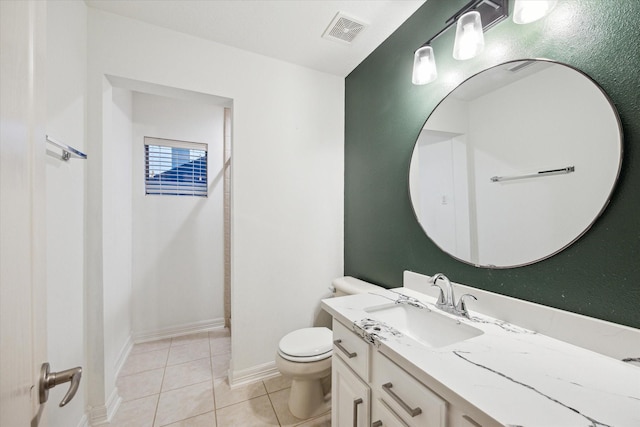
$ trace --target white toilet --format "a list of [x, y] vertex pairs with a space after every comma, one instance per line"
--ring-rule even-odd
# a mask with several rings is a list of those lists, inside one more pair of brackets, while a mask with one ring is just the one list
[[[280, 341], [275, 364], [283, 376], [288, 376], [292, 378], [289, 402], [289, 408], [291, 413], [298, 418], [305, 419], [329, 409], [330, 404], [325, 397], [326, 392], [323, 387], [331, 377], [331, 358], [333, 349], [332, 331], [325, 327], [313, 327], [296, 330], [285, 335]], [[383, 288], [352, 277], [341, 277], [333, 281], [334, 296], [340, 296], [379, 291]]]

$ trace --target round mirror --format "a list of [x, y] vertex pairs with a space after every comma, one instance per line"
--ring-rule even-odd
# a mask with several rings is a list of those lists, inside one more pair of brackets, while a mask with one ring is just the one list
[[545, 60], [521, 60], [502, 64], [484, 71], [468, 79], [451, 92], [429, 116], [416, 142], [411, 161], [409, 176], [410, 196], [417, 219], [428, 236], [443, 250], [458, 260], [481, 267], [506, 268], [527, 265], [549, 257], [564, 249], [584, 234], [607, 205], [620, 170], [622, 154], [622, 133], [618, 115], [609, 98], [598, 85], [583, 73], [569, 66]]

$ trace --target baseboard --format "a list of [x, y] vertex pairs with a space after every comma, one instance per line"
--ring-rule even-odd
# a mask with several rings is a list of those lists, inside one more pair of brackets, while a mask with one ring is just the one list
[[175, 337], [202, 332], [207, 332], [211, 330], [224, 328], [224, 318], [218, 318], [209, 320], [196, 322], [152, 331], [134, 332], [132, 338], [134, 343], [139, 343]]
[[89, 420], [87, 414], [84, 414], [80, 420], [77, 426], [78, 427], [90, 427]]
[[247, 384], [281, 375], [277, 368], [274, 361], [241, 370], [237, 370], [230, 369], [228, 377], [231, 389]]
[[104, 406], [94, 407], [90, 409], [90, 425], [92, 426], [109, 425], [117, 411], [122, 401], [121, 397], [119, 396], [117, 387], [115, 387]]

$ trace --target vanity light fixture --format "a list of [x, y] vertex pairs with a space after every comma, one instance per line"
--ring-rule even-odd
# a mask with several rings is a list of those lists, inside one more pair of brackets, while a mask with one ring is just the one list
[[458, 60], [464, 60], [473, 58], [483, 50], [484, 46], [484, 39], [480, 13], [476, 11], [472, 11], [466, 13], [459, 18], [457, 22], [455, 41], [454, 42], [453, 57]]
[[557, 0], [515, 0], [513, 20], [516, 24], [527, 24], [535, 21], [547, 15], [557, 4]]
[[457, 24], [453, 55], [455, 59], [463, 60], [472, 58], [481, 52], [484, 46], [484, 38], [483, 33], [499, 22], [508, 17], [508, 0], [472, 0], [446, 21], [444, 28], [428, 40], [415, 52], [412, 82], [417, 85], [423, 85], [435, 80], [437, 74], [433, 49], [431, 43], [452, 26]]
[[429, 83], [437, 78], [437, 72], [433, 48], [429, 45], [425, 45], [418, 49], [414, 54], [414, 60], [412, 82], [415, 85], [423, 85]]

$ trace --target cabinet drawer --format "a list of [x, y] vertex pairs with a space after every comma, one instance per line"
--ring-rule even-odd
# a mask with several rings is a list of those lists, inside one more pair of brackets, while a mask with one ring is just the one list
[[370, 345], [348, 328], [338, 321], [334, 319], [333, 324], [334, 355], [338, 355], [355, 372], [366, 382], [370, 382], [370, 371], [369, 367], [370, 359], [369, 353], [370, 349]]
[[401, 419], [380, 399], [376, 399], [373, 404], [372, 411], [372, 422], [371, 427], [407, 427], [407, 424]]
[[447, 408], [447, 402], [379, 352], [374, 352], [372, 366], [373, 375], [372, 386], [374, 397], [382, 400], [410, 426], [423, 427], [442, 427], [446, 426]]

